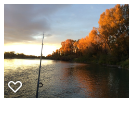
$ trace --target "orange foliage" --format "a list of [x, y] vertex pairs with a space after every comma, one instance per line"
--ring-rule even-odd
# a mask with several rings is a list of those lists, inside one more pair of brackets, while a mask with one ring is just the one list
[[73, 48], [74, 50], [74, 45], [73, 45], [75, 41], [70, 39], [65, 40], [67, 41], [61, 42], [62, 47], [60, 49], [61, 52], [65, 54], [69, 54], [73, 52], [74, 51]]
[[61, 55], [67, 55], [80, 52], [80, 53], [85, 54], [88, 52], [95, 54], [99, 52], [105, 52], [106, 54], [109, 52], [118, 52], [118, 48], [119, 50], [119, 52], [123, 53], [128, 54], [129, 46], [129, 5], [122, 5], [122, 6], [118, 4], [114, 8], [108, 9], [100, 15], [99, 23], [99, 27], [97, 28], [93, 27], [93, 28], [89, 34], [89, 35], [84, 38], [81, 38], [81, 39], [77, 41], [70, 39], [65, 40], [67, 41], [61, 42], [62, 47], [58, 51], [54, 52], [57, 53]]
[[[111, 50], [113, 45], [109, 44], [113, 42], [117, 43], [116, 42], [116, 38], [119, 38], [124, 31], [126, 31], [126, 33], [129, 26], [129, 22], [127, 22], [127, 26], [125, 22], [126, 21], [128, 21], [129, 14], [129, 5], [120, 6], [119, 4], [114, 7], [115, 8], [108, 9], [100, 15], [100, 18], [98, 24], [99, 22], [99, 26], [98, 30], [100, 34], [105, 42], [109, 47]], [[117, 44], [119, 43], [118, 41]], [[126, 14], [126, 18], [125, 16]]]

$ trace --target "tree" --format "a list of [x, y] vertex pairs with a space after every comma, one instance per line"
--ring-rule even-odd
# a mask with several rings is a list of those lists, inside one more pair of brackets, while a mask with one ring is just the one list
[[[104, 41], [105, 45], [105, 49], [107, 49], [107, 46], [114, 54], [114, 51], [118, 52], [118, 48], [120, 49], [119, 51], [123, 52], [123, 49], [125, 53], [128, 53], [128, 45], [129, 25], [129, 5], [124, 5], [120, 6], [119, 4], [114, 7], [115, 8], [108, 9], [100, 15], [99, 23], [99, 27], [98, 30], [100, 34]], [[126, 44], [126, 45], [124, 44], [125, 42]]]
[[100, 15], [99, 23], [99, 27], [97, 28], [93, 27], [93, 28], [89, 34], [84, 38], [82, 38], [76, 41], [71, 39], [67, 39], [66, 41], [61, 42], [61, 47], [60, 49], [53, 52], [52, 57], [58, 58], [66, 60], [70, 60], [77, 57], [81, 56], [86, 60], [90, 58], [98, 61], [99, 60], [101, 56], [102, 61], [106, 63], [105, 59], [107, 59], [107, 63], [109, 62], [114, 63], [119, 62], [123, 60], [125, 60], [129, 58], [129, 6], [128, 4], [124, 5], [119, 5], [119, 4], [114, 7], [115, 8], [108, 9]]
[[75, 53], [74, 52], [74, 45], [73, 45], [75, 41], [71, 39], [67, 39], [66, 41], [62, 42], [61, 43], [62, 46], [61, 49], [60, 49], [63, 55], [67, 55]]

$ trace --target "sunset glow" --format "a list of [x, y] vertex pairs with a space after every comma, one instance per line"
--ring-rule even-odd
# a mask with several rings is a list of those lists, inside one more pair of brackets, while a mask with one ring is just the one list
[[[50, 54], [57, 49], [61, 48], [61, 42], [66, 40], [67, 39], [71, 39], [76, 40], [80, 39], [85, 36], [91, 31], [92, 27], [97, 27], [100, 14], [108, 8], [114, 7], [114, 5], [112, 4], [103, 5], [91, 4], [21, 4], [5, 4], [4, 7], [4, 51], [7, 52], [13, 51], [16, 53], [23, 53], [27, 55], [34, 55], [38, 56], [40, 55], [42, 40], [42, 35], [44, 31], [44, 44], [43, 55], [47, 55]], [[95, 10], [95, 13], [92, 17], [92, 15]], [[86, 14], [87, 12], [87, 15], [83, 15]]]
[[[14, 51], [16, 53], [23, 53], [27, 55], [31, 55], [40, 56], [41, 50], [41, 44], [39, 45], [40, 44], [36, 45], [35, 44], [33, 45], [20, 44], [18, 45], [8, 45], [4, 46], [4, 52], [10, 51]], [[59, 48], [58, 45], [52, 45], [44, 44], [43, 49], [43, 55], [46, 56], [49, 54], [50, 54], [54, 51]]]

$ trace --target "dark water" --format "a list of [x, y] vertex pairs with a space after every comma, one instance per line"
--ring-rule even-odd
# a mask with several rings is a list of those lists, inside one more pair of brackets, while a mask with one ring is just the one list
[[[43, 60], [42, 63], [41, 74], [40, 79], [43, 84], [43, 87], [39, 88], [39, 97], [42, 98], [128, 98], [129, 96], [129, 71], [124, 69], [114, 68], [96, 65], [88, 65], [80, 63], [73, 63], [58, 61], [47, 60]], [[37, 85], [37, 81], [39, 68], [39, 60], [17, 59], [5, 59], [4, 62], [4, 97], [7, 98], [35, 98]], [[15, 94], [8, 86], [8, 82], [11, 81], [20, 81], [22, 82], [22, 86]], [[11, 84], [10, 84], [12, 88], [16, 89], [19, 87], [19, 83], [15, 85]]]

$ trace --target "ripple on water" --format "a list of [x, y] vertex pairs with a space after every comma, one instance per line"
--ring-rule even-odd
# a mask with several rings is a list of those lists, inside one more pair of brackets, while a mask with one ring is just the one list
[[[93, 65], [87, 65], [80, 63], [73, 63], [58, 61], [47, 60], [43, 60], [42, 63], [41, 71], [40, 80], [43, 84], [43, 87], [39, 88], [39, 97], [44, 98], [89, 98], [116, 97], [129, 97], [129, 72], [130, 71], [121, 69], [104, 67], [96, 65], [92, 66]], [[4, 97], [8, 97], [25, 98], [23, 97], [31, 98], [35, 98], [36, 92], [38, 75], [39, 67], [39, 60], [15, 59], [11, 60], [5, 59], [4, 62]], [[18, 81], [18, 80], [22, 82], [22, 88], [16, 93], [14, 93], [9, 89], [8, 84], [9, 81]]]

